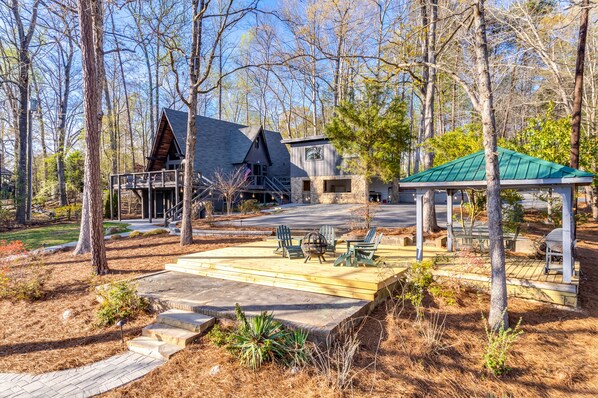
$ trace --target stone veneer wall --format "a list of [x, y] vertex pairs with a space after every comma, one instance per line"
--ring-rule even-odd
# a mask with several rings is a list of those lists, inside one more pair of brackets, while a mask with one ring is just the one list
[[[334, 176], [312, 177], [295, 177], [291, 178], [291, 201], [295, 203], [330, 204], [336, 203], [341, 204], [362, 203], [366, 200], [368, 193], [368, 188], [364, 176], [350, 175], [352, 176]], [[324, 193], [324, 181], [334, 179], [351, 179], [351, 193]], [[311, 182], [311, 190], [309, 194], [303, 192], [303, 181], [309, 178]]]

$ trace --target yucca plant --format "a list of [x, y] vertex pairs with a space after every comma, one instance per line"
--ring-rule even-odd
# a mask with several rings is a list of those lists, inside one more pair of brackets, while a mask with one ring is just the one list
[[301, 330], [290, 331], [282, 324], [274, 319], [271, 313], [264, 312], [253, 318], [247, 318], [238, 304], [234, 307], [238, 326], [228, 339], [227, 346], [230, 351], [239, 358], [241, 363], [256, 370], [265, 362], [278, 362], [290, 367], [301, 367], [307, 364], [311, 356], [311, 345], [307, 344], [308, 332]]
[[288, 333], [286, 344], [288, 353], [288, 357], [284, 362], [290, 367], [302, 367], [306, 365], [310, 359], [311, 353], [310, 347], [307, 343], [308, 332], [301, 330], [295, 330]]
[[255, 370], [259, 368], [263, 363], [286, 358], [288, 355], [288, 350], [285, 343], [288, 338], [288, 333], [280, 322], [274, 320], [273, 315], [264, 311], [258, 316], [245, 320], [233, 334], [232, 339], [233, 342], [231, 346], [232, 350], [237, 352], [241, 363]]

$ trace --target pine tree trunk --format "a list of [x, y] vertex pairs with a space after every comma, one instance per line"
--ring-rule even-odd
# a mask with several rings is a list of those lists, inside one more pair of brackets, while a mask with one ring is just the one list
[[[425, 98], [424, 127], [423, 142], [434, 137], [434, 120], [436, 80], [436, 68], [429, 68], [429, 72], [426, 84]], [[435, 207], [434, 190], [428, 190], [424, 196], [423, 201], [423, 231], [428, 233], [437, 231], [438, 229]], [[428, 43], [427, 48], [428, 52], [427, 59], [430, 64], [436, 64], [436, 26], [438, 11], [438, 0], [429, 0], [430, 10], [430, 22], [428, 26]], [[434, 159], [434, 153], [430, 151], [425, 151], [423, 159], [424, 169], [429, 169], [433, 167]]]
[[590, 187], [589, 188], [589, 189], [591, 193], [590, 198], [592, 213], [592, 217], [594, 221], [598, 221], [598, 186], [594, 185]]
[[25, 54], [20, 54], [19, 61], [19, 97], [18, 102], [19, 106], [18, 117], [18, 137], [16, 153], [17, 155], [17, 162], [15, 196], [16, 220], [18, 224], [25, 224], [26, 218], [26, 210], [28, 193], [27, 186], [27, 150], [28, 136], [27, 132], [28, 126], [28, 103], [29, 95], [28, 91], [29, 83], [29, 56]]
[[491, 304], [488, 322], [492, 328], [497, 329], [502, 326], [508, 328], [507, 297], [504, 244], [503, 236], [499, 173], [497, 149], [496, 125], [493, 104], [493, 98], [489, 68], [488, 53], [484, 12], [484, 0], [479, 0], [473, 7], [475, 43], [475, 57], [478, 79], [479, 101], [479, 110], [481, 114], [486, 167], [487, 199], [487, 205], [490, 253], [492, 274], [491, 283]]
[[[424, 64], [422, 68], [422, 78], [423, 86], [421, 90], [422, 97], [421, 112], [421, 120], [418, 129], [417, 144], [416, 142], [414, 161], [414, 174], [416, 174], [420, 171], [421, 155], [421, 148], [420, 144], [424, 141], [426, 110], [429, 105], [426, 100], [427, 98], [426, 91], [429, 80], [430, 68], [427, 64], [429, 60], [429, 34], [424, 34], [422, 47], [423, 59]], [[424, 32], [428, 31], [428, 14], [426, 0], [420, 0], [421, 2], [420, 8], [421, 16], [421, 27]]]
[[583, 92], [584, 65], [585, 61], [586, 41], [588, 28], [589, 10], [589, 0], [582, 0], [581, 4], [580, 23], [578, 45], [575, 72], [575, 81], [573, 97], [572, 116], [571, 146], [570, 151], [570, 167], [579, 169], [579, 147], [581, 124]]
[[[83, 106], [85, 118], [85, 143], [86, 149], [84, 182], [88, 204], [88, 211], [89, 237], [91, 245], [91, 265], [95, 274], [102, 275], [109, 272], [106, 256], [103, 226], [103, 216], [102, 185], [100, 169], [100, 142], [102, 119], [101, 94], [104, 82], [103, 63], [103, 0], [79, 0], [78, 4], [79, 20], [81, 36], [82, 71], [83, 81]], [[81, 233], [84, 234], [83, 223]]]

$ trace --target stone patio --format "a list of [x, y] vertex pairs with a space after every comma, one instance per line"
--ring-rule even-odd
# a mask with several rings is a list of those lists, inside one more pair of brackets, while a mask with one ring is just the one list
[[346, 320], [365, 315], [373, 309], [373, 301], [361, 300], [287, 289], [168, 271], [165, 271], [137, 279], [139, 294], [153, 300], [158, 307], [182, 309], [220, 318], [234, 319], [235, 303], [238, 303], [249, 316], [257, 315], [263, 311], [272, 312], [276, 319], [291, 327], [304, 329], [310, 332], [310, 339], [322, 341]]

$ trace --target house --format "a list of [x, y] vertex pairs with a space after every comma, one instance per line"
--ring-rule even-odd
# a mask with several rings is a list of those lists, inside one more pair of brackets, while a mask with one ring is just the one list
[[319, 135], [300, 138], [292, 138], [281, 141], [290, 146], [290, 158], [291, 200], [295, 203], [320, 203], [324, 204], [337, 203], [362, 203], [367, 199], [378, 202], [389, 202], [392, 190], [392, 184], [375, 179], [368, 184], [363, 176], [345, 173], [343, 165], [343, 158], [325, 135]]
[[[266, 130], [258, 126], [248, 126], [198, 115], [196, 119], [197, 136], [194, 166], [195, 177], [194, 184], [195, 197], [199, 202], [203, 196], [213, 195], [210, 185], [216, 171], [220, 170], [226, 173], [242, 168], [246, 171], [247, 184], [244, 193], [260, 201], [264, 202], [288, 200], [290, 196], [289, 178], [290, 170], [290, 156], [287, 147], [281, 142], [282, 138], [278, 132]], [[145, 172], [139, 173], [131, 173], [111, 176], [111, 188], [117, 192], [124, 189], [132, 190], [142, 201], [142, 213], [144, 218], [161, 217], [176, 220], [182, 206], [182, 184], [187, 128], [187, 113], [170, 109], [164, 109], [156, 132], [154, 136]]]

